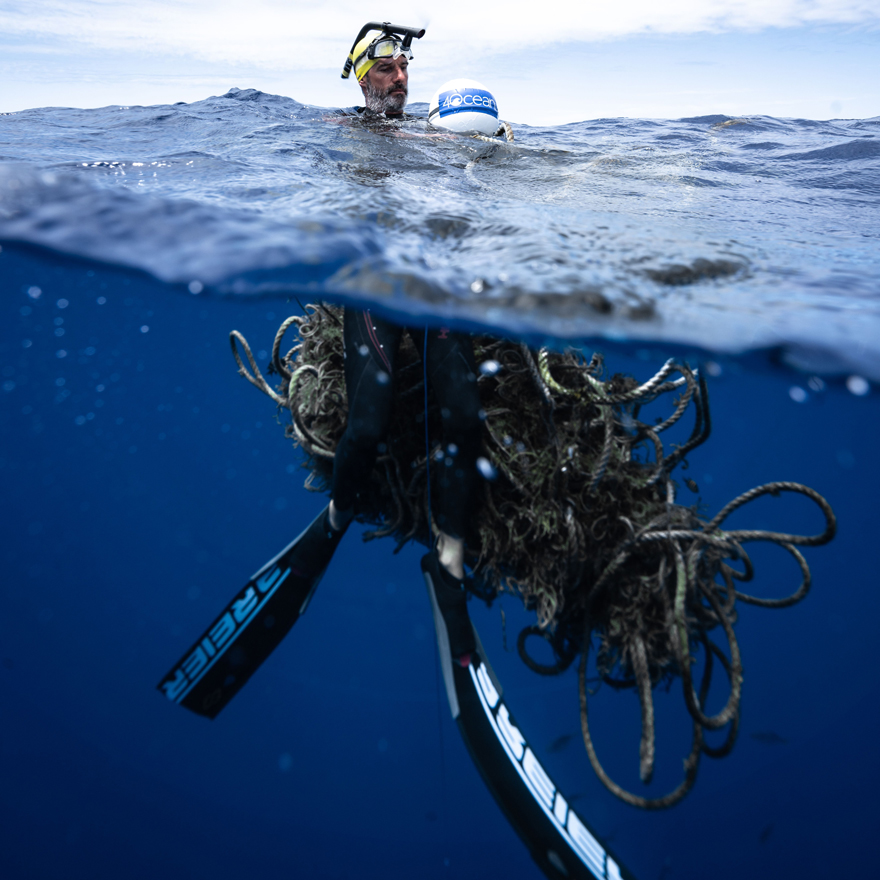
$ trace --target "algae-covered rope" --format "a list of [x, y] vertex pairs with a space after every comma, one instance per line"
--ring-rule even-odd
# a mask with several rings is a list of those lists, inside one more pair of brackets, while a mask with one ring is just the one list
[[811, 584], [811, 572], [805, 559], [798, 549], [789, 542], [777, 542], [779, 546], [785, 549], [794, 557], [800, 568], [802, 575], [802, 582], [798, 589], [787, 597], [776, 599], [769, 599], [752, 596], [735, 590], [735, 599], [753, 605], [769, 608], [779, 608], [790, 607], [803, 599], [809, 591]]
[[[689, 554], [688, 563], [684, 560], [680, 547], [675, 545], [676, 574], [676, 589], [674, 605], [674, 621], [670, 635], [677, 652], [687, 708], [696, 722], [707, 729], [717, 729], [726, 725], [738, 712], [742, 683], [742, 667], [738, 644], [727, 616], [723, 612], [713, 591], [694, 577], [694, 554]], [[693, 688], [690, 671], [690, 653], [687, 622], [685, 618], [685, 610], [688, 593], [693, 594], [695, 585], [710, 602], [715, 613], [715, 620], [721, 624], [728, 639], [731, 656], [731, 667], [730, 676], [731, 690], [727, 702], [722, 710], [709, 718], [702, 711], [700, 701]]]
[[498, 143], [497, 138], [504, 135], [508, 143], [513, 143], [515, 138], [512, 126], [506, 121], [499, 120], [499, 124], [493, 136], [490, 137], [482, 134], [473, 134], [472, 137], [485, 142], [496, 144]]
[[614, 438], [614, 423], [610, 413], [604, 417], [605, 430], [605, 434], [602, 453], [597, 465], [591, 477], [588, 492], [592, 493], [594, 492], [605, 473], [612, 454]]
[[[577, 650], [566, 649], [559, 636], [559, 631], [555, 634], [551, 634], [547, 629], [532, 625], [524, 628], [520, 633], [517, 639], [517, 650], [520, 657], [531, 670], [541, 675], [548, 676], [556, 676], [567, 670], [577, 655]], [[532, 636], [540, 638], [549, 644], [556, 657], [556, 662], [552, 664], [543, 664], [533, 659], [529, 654], [526, 648], [527, 639]]]
[[[580, 398], [584, 397], [584, 389], [574, 389], [565, 387], [555, 380], [550, 369], [550, 351], [543, 347], [538, 353], [537, 359], [540, 376], [544, 384], [558, 394], [566, 396], [572, 396]], [[592, 376], [592, 371], [589, 367], [583, 371], [583, 376], [593, 391], [598, 393], [601, 398], [608, 398], [603, 384]], [[591, 359], [590, 366], [594, 363]]]
[[[522, 343], [477, 336], [473, 340], [476, 362], [496, 361], [501, 369], [481, 375], [477, 386], [484, 415], [482, 453], [498, 472], [493, 482], [485, 481], [467, 542], [468, 560], [480, 585], [477, 595], [487, 601], [504, 592], [516, 593], [536, 615], [536, 622], [522, 630], [516, 643], [525, 664], [542, 675], [559, 674], [581, 654], [579, 679], [582, 731], [590, 762], [605, 786], [626, 802], [646, 809], [661, 809], [680, 801], [695, 782], [701, 753], [719, 758], [731, 751], [739, 729], [743, 663], [736, 635], [737, 600], [764, 607], [783, 608], [803, 599], [812, 587], [809, 566], [799, 547], [823, 545], [835, 535], [836, 520], [828, 502], [816, 491], [794, 482], [767, 483], [740, 495], [707, 521], [675, 500], [674, 469], [710, 436], [711, 420], [706, 380], [697, 370], [671, 360], [644, 384], [620, 375], [604, 378], [602, 357], [594, 354], [588, 364], [577, 351], [532, 350]], [[331, 305], [306, 305], [304, 314], [286, 319], [273, 339], [271, 362], [280, 384], [271, 389], [241, 333], [233, 332], [230, 343], [241, 375], [291, 413], [286, 435], [305, 452], [306, 488], [323, 492], [330, 486], [334, 453], [347, 423], [341, 309]], [[641, 706], [640, 777], [646, 783], [653, 777], [655, 758], [654, 687], [681, 677], [685, 707], [693, 724], [693, 740], [680, 786], [662, 798], [642, 798], [615, 784], [601, 767], [590, 735], [585, 674], [590, 637], [598, 638], [597, 662], [602, 680], [616, 688], [635, 688]], [[398, 357], [395, 403], [385, 447], [373, 471], [358, 519], [374, 527], [365, 537], [393, 536], [399, 548], [410, 539], [429, 544], [435, 527], [429, 511], [424, 416], [437, 451], [443, 418], [430, 390], [426, 414], [418, 349], [404, 332]], [[722, 528], [728, 516], [756, 498], [784, 493], [802, 494], [819, 506], [826, 524], [819, 533], [805, 536], [773, 531]], [[756, 574], [744, 546], [751, 541], [774, 542], [794, 558], [801, 576], [799, 588], [783, 599], [763, 599], [737, 589]], [[722, 711], [707, 715], [707, 700], [714, 662], [722, 664], [729, 688]], [[696, 419], [686, 441], [665, 453], [663, 438], [692, 408]], [[555, 663], [537, 663], [525, 648], [532, 636], [545, 640], [553, 650]], [[641, 407], [658, 399], [668, 404], [667, 414], [653, 426], [638, 420]], [[691, 670], [701, 645], [706, 658], [698, 691]], [[721, 746], [708, 745], [703, 735], [715, 729], [727, 729]], [[283, 335], [295, 324], [298, 336], [289, 352], [282, 351]], [[723, 652], [708, 635], [723, 632], [729, 646]], [[633, 452], [650, 444], [652, 462]]]
[[[253, 385], [275, 401], [279, 405], [284, 406], [287, 400], [281, 397], [272, 390], [262, 375], [250, 348], [242, 334], [233, 329], [230, 334], [230, 343], [233, 355], [239, 368], [238, 372]], [[241, 358], [237, 349], [236, 341], [240, 342], [244, 349], [253, 373], [248, 372]]]
[[836, 533], [836, 518], [830, 505], [822, 495], [808, 486], [793, 482], [781, 481], [768, 483], [754, 488], [742, 494], [727, 504], [705, 528], [710, 531], [715, 529], [735, 510], [755, 499], [764, 495], [778, 496], [782, 492], [792, 492], [802, 494], [814, 501], [820, 508], [826, 520], [826, 526], [822, 534], [811, 536], [803, 536], [759, 530], [733, 530], [725, 534], [737, 541], [765, 540], [779, 543], [784, 542], [805, 546], [818, 546], [831, 541]]
[[647, 653], [644, 641], [640, 634], [636, 634], [633, 639], [631, 654], [631, 662], [636, 680], [641, 710], [641, 721], [642, 733], [640, 747], [640, 776], [642, 783], [649, 784], [653, 775], [655, 751], [654, 718], [652, 692], [652, 685], [648, 665]]
[[673, 791], [659, 798], [647, 798], [633, 794], [613, 781], [605, 770], [599, 759], [590, 733], [586, 681], [586, 672], [589, 644], [588, 635], [580, 659], [578, 675], [581, 730], [587, 754], [594, 771], [606, 788], [621, 800], [633, 806], [648, 810], [666, 809], [681, 801], [691, 789], [696, 781], [703, 742], [702, 728], [697, 722], [693, 723], [692, 745], [690, 753], [684, 761], [684, 779]]
[[[335, 459], [335, 451], [326, 448], [308, 429], [305, 425], [298, 407], [299, 401], [299, 386], [298, 381], [301, 375], [310, 375], [320, 382], [320, 375], [317, 369], [310, 365], [304, 365], [288, 373], [289, 381], [288, 401], [292, 419], [292, 425], [300, 443], [308, 445], [313, 454], [326, 459]], [[277, 343], [281, 337], [276, 337]]]
[[304, 319], [300, 316], [291, 316], [280, 325], [273, 342], [272, 353], [272, 364], [277, 373], [289, 381], [292, 375], [280, 357], [280, 347], [283, 337], [290, 326], [294, 324], [300, 325]]
[[708, 391], [704, 377], [701, 374], [698, 378], [699, 392], [693, 396], [696, 417], [694, 427], [691, 435], [687, 442], [664, 459], [656, 474], [649, 480], [649, 484], [659, 479], [662, 474], [671, 472], [685, 457], [688, 453], [706, 441], [711, 434], [711, 417], [708, 399]]
[[524, 343], [520, 345], [523, 361], [526, 366], [536, 388], [542, 399], [543, 405], [543, 417], [549, 438], [554, 445], [558, 445], [557, 434], [552, 416], [555, 409], [555, 403], [549, 389], [543, 379], [539, 366], [537, 366], [529, 348]]
[[[701, 631], [699, 637], [705, 651], [706, 656], [704, 674], [704, 681], [711, 680], [713, 661], [713, 655], [717, 657], [730, 681], [731, 669], [730, 663], [717, 645], [706, 637], [705, 633]], [[710, 746], [704, 741], [702, 747], [703, 753], [710, 757], [718, 759], [729, 754], [735, 743], [739, 728], [740, 714], [737, 712], [732, 719], [727, 735], [723, 744], [717, 747]], [[708, 687], [705, 691], [701, 688], [701, 702], [705, 702]]]
[[[606, 394], [597, 402], [608, 405], [634, 401], [644, 402], [662, 391], [666, 391], [685, 385], [687, 380], [682, 367], [676, 364], [673, 359], [669, 359], [655, 376], [642, 385], [628, 392]], [[684, 373], [681, 378], [668, 383], [663, 383], [667, 377], [676, 371]]]
[[693, 397], [697, 390], [697, 384], [694, 380], [692, 374], [688, 373], [685, 376], [687, 384], [687, 390], [681, 397], [674, 411], [669, 417], [659, 424], [654, 426], [652, 430], [658, 435], [671, 427], [678, 422], [688, 408]]

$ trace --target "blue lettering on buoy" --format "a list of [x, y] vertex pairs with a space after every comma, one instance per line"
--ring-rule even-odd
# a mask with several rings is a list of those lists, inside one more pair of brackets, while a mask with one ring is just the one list
[[482, 90], [467, 88], [443, 93], [439, 96], [439, 114], [441, 118], [460, 112], [481, 112], [497, 118], [498, 112], [496, 101], [490, 93]]

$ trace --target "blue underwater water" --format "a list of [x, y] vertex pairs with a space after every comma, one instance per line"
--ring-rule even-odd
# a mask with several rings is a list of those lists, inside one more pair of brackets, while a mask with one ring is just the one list
[[[303, 620], [215, 722], [164, 701], [155, 684], [252, 573], [310, 522], [325, 500], [304, 490], [300, 457], [276, 422], [274, 405], [236, 375], [227, 334], [242, 331], [264, 368], [277, 326], [303, 301], [360, 302], [417, 327], [428, 321], [605, 353], [608, 370], [648, 379], [670, 355], [700, 366], [708, 377], [714, 426], [710, 440], [691, 454], [678, 500], [715, 512], [742, 491], [773, 479], [804, 482], [828, 497], [840, 529], [831, 545], [806, 550], [814, 582], [805, 601], [787, 610], [740, 606], [737, 632], [745, 665], [740, 740], [725, 760], [703, 758], [696, 787], [668, 812], [643, 813], [616, 800], [595, 777], [581, 743], [575, 670], [549, 680], [529, 672], [513, 650], [517, 632], [534, 618], [508, 596], [488, 609], [472, 600], [470, 610], [516, 717], [545, 766], [579, 811], [639, 879], [863, 875], [873, 863], [879, 766], [872, 743], [880, 720], [880, 686], [872, 658], [880, 607], [873, 561], [880, 364], [880, 119], [819, 121], [782, 119], [596, 120], [548, 129], [514, 125], [516, 143], [494, 145], [429, 130], [421, 104], [403, 124], [365, 125], [358, 117], [252, 91], [234, 91], [195, 104], [90, 110], [42, 109], [0, 116], [0, 475], [3, 503], [0, 638], [0, 876], [11, 878], [428, 878], [541, 877], [475, 771], [452, 720], [439, 677], [430, 610], [418, 563], [423, 548], [345, 538]], [[678, 784], [691, 733], [679, 683], [657, 693], [658, 767], [649, 789], [638, 780], [639, 708], [635, 694], [602, 689], [590, 702], [596, 746], [611, 775], [632, 790], [658, 796]], [[821, 517], [805, 500], [765, 498], [736, 514], [736, 526], [818, 532]], [[799, 570], [778, 547], [757, 547], [755, 593], [781, 597], [797, 588]]]

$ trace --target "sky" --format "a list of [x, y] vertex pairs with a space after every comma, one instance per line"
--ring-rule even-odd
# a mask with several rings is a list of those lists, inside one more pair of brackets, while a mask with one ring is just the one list
[[519, 123], [549, 125], [603, 117], [671, 118], [715, 114], [814, 118], [862, 118], [880, 115], [880, 0], [667, 0], [560, 2], [448, 0], [436, 4], [407, 0], [385, 5], [341, 0], [325, 8], [295, 0], [69, 0], [0, 0], [0, 72], [7, 86], [0, 95], [0, 113], [42, 106], [86, 107], [187, 102], [226, 92], [230, 87], [255, 88], [319, 106], [345, 106], [358, 103], [360, 92], [353, 80], [340, 79], [342, 65], [359, 28], [368, 18], [427, 28], [426, 36], [415, 44], [409, 101], [428, 101], [444, 82], [457, 76], [477, 79], [497, 97], [502, 118]]

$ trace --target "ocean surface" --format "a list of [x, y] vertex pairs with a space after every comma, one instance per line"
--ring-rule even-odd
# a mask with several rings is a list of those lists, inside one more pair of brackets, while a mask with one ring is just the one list
[[[274, 404], [237, 376], [228, 331], [241, 330], [264, 368], [279, 322], [319, 299], [365, 305], [416, 328], [431, 323], [604, 353], [609, 370], [648, 379], [670, 355], [700, 366], [709, 379], [714, 433], [690, 458], [679, 500], [714, 513], [737, 494], [771, 479], [802, 481], [828, 497], [840, 521], [834, 542], [806, 553], [814, 576], [809, 597], [792, 609], [741, 608], [737, 628], [745, 669], [741, 733], [730, 757], [703, 760], [696, 787], [679, 806], [646, 814], [617, 801], [595, 778], [580, 742], [576, 673], [545, 680], [526, 669], [514, 650], [517, 632], [534, 618], [509, 598], [471, 613], [522, 729], [576, 807], [640, 880], [855, 876], [873, 867], [880, 768], [872, 745], [880, 718], [880, 690], [873, 650], [880, 604], [873, 561], [880, 364], [880, 119], [822, 121], [714, 116], [674, 120], [600, 119], [545, 129], [513, 122], [516, 142], [492, 144], [430, 129], [421, 104], [401, 123], [368, 124], [350, 110], [319, 109], [284, 97], [234, 89], [201, 102], [157, 107], [47, 108], [0, 115], [0, 484], [3, 498], [0, 593], [0, 876], [11, 878], [470, 878], [542, 876], [480, 780], [456, 731], [438, 678], [431, 615], [418, 564], [422, 550], [347, 535], [304, 619], [219, 719], [211, 723], [170, 704], [154, 689], [159, 679], [248, 578], [308, 523], [325, 500], [304, 490], [300, 458], [276, 422]], [[657, 694], [658, 766], [650, 788], [638, 781], [639, 709], [635, 694], [601, 690], [590, 705], [598, 748], [612, 775], [632, 790], [660, 796], [678, 783], [690, 736], [679, 683]], [[817, 511], [794, 500], [767, 499], [737, 514], [739, 526], [808, 532], [820, 526]], [[770, 547], [755, 550], [756, 593], [779, 597], [795, 590], [799, 574], [786, 553]]]

